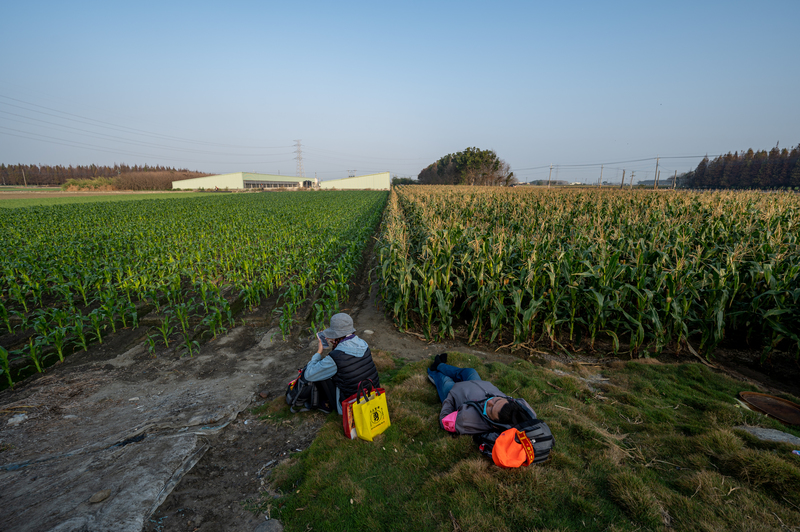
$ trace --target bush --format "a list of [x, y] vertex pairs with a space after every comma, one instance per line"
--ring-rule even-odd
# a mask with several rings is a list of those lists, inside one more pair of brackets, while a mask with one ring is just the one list
[[82, 179], [71, 179], [61, 186], [62, 190], [67, 190], [74, 188], [81, 190], [129, 190], [133, 191], [156, 190], [172, 190], [172, 182], [180, 180], [211, 175], [197, 172], [179, 172], [167, 170], [161, 171], [127, 172], [112, 178], [103, 177]]
[[80, 190], [87, 190], [85, 189], [96, 190], [102, 188], [115, 189], [115, 180], [112, 178], [108, 178], [100, 177], [102, 178], [86, 179], [71, 179], [69, 180], [61, 186], [62, 190], [67, 190], [71, 188], [76, 188]]

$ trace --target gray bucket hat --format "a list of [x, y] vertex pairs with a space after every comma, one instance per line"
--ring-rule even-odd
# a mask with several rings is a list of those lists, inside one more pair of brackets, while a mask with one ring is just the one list
[[353, 326], [353, 320], [347, 313], [339, 313], [332, 316], [330, 320], [330, 327], [324, 330], [323, 334], [326, 338], [335, 339], [344, 337], [352, 333], [356, 330]]

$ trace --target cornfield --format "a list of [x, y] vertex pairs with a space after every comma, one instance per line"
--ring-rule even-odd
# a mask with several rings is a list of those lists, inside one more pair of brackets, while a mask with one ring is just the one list
[[252, 310], [268, 298], [276, 296], [275, 311], [285, 334], [294, 326], [296, 313], [305, 304], [311, 304], [312, 326], [338, 310], [340, 302], [347, 298], [350, 284], [366, 246], [379, 222], [388, 195], [384, 192], [328, 192], [233, 194], [166, 200], [142, 200], [0, 210], [0, 354], [0, 369], [9, 385], [31, 369], [42, 371], [45, 363], [103, 341], [120, 327], [137, 327], [144, 316], [157, 317], [158, 325], [151, 329], [148, 340], [151, 350], [159, 343], [180, 348], [182, 353], [193, 354], [204, 337], [216, 336], [234, 324], [238, 309]]
[[407, 186], [392, 191], [376, 250], [384, 299], [399, 328], [415, 328], [432, 340], [461, 335], [471, 343], [482, 341], [531, 349], [538, 343], [594, 349], [598, 340], [608, 342], [616, 354], [623, 351], [636, 355], [662, 351], [667, 345], [679, 350], [688, 346], [709, 357], [725, 338], [736, 338], [761, 347], [765, 355], [778, 348], [800, 353], [800, 252], [797, 239], [800, 220], [800, 199], [796, 195], [740, 192], [684, 193], [621, 190], [569, 190]]

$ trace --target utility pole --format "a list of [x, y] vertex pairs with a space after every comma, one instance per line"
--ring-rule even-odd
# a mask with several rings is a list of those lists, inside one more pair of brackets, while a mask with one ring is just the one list
[[550, 168], [550, 170], [548, 178], [548, 188], [550, 187], [552, 171], [553, 166], [551, 163]]
[[22, 173], [24, 182], [24, 186], [27, 187], [27, 185], [24, 169], [22, 169]]
[[624, 186], [625, 173], [625, 169], [623, 169], [623, 173], [621, 181], [621, 185], [620, 188], [622, 189]]
[[658, 187], [658, 186], [660, 178], [660, 170], [656, 172], [655, 180], [655, 184], [654, 185], [656, 190]]
[[631, 175], [630, 184], [631, 189], [633, 186], [633, 182], [635, 171], [632, 171]]
[[659, 158], [657, 155], [656, 170], [655, 168], [654, 181], [654, 190], [657, 189], [658, 183], [658, 170], [659, 162]]
[[603, 169], [603, 165], [601, 165], [601, 171], [600, 176], [598, 182], [598, 186], [601, 187], [602, 187], [602, 181]]
[[677, 170], [675, 170], [675, 173], [673, 179], [673, 191], [676, 187], [676, 184]]

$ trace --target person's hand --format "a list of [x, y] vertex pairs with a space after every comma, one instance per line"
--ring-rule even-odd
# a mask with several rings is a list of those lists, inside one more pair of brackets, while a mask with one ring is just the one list
[[323, 347], [322, 340], [317, 335], [318, 341], [318, 348], [317, 353], [321, 355], [323, 351]]

